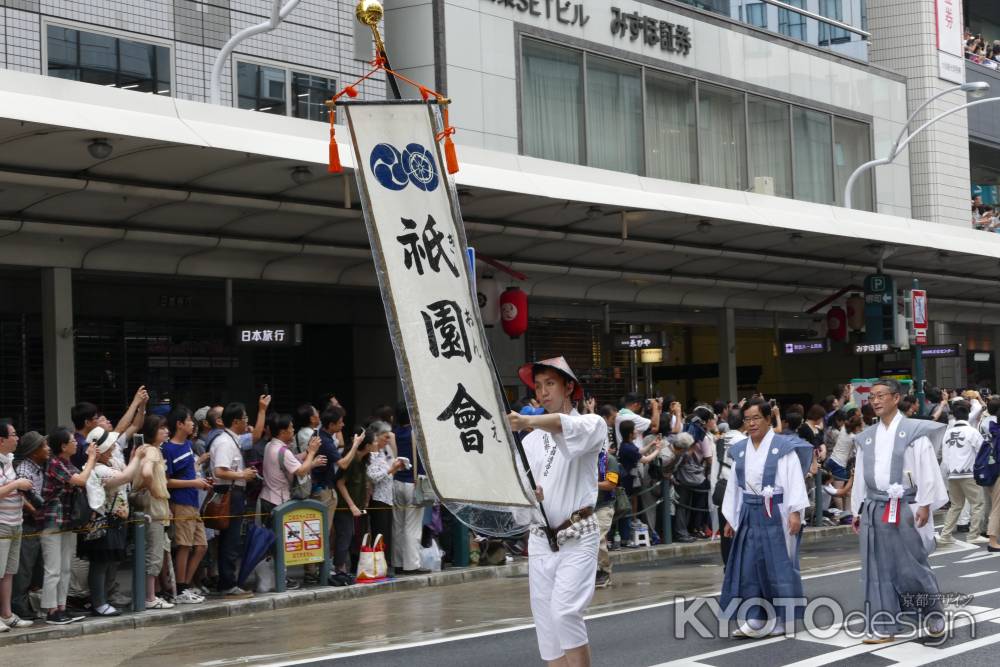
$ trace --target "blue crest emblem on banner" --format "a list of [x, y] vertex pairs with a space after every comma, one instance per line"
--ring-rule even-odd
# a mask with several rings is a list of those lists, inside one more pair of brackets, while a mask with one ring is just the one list
[[399, 151], [392, 145], [385, 143], [380, 143], [373, 148], [370, 157], [370, 167], [378, 182], [385, 188], [396, 191], [401, 190], [408, 184], [409, 180], [403, 168], [402, 157]]
[[397, 191], [402, 190], [411, 183], [420, 190], [430, 192], [436, 189], [440, 181], [433, 153], [420, 144], [416, 143], [407, 144], [403, 152], [388, 143], [380, 143], [373, 148], [370, 157], [370, 167], [373, 174], [381, 185], [390, 190]]

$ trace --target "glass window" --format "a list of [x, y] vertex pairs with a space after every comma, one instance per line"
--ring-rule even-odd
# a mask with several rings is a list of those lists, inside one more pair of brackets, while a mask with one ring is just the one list
[[750, 3], [745, 5], [746, 18], [746, 22], [751, 25], [761, 28], [767, 28], [766, 5], [762, 2]]
[[[778, 27], [780, 33], [789, 37], [803, 41], [806, 41], [806, 18], [802, 15], [786, 9], [778, 8]], [[801, 8], [804, 8], [804, 0], [784, 0], [786, 4]]]
[[[871, 160], [870, 130], [867, 124], [840, 118], [834, 118], [834, 169], [836, 180], [835, 190], [836, 204], [843, 205], [843, 192], [850, 174], [860, 165]], [[855, 186], [852, 196], [854, 207], [863, 210], [874, 210], [873, 199], [872, 170], [869, 169], [860, 176]]]
[[287, 115], [286, 96], [286, 73], [283, 69], [242, 62], [238, 62], [237, 70], [238, 88], [238, 106], [242, 109], [247, 109], [282, 115]]
[[748, 115], [750, 170], [749, 185], [753, 186], [755, 177], [773, 177], [775, 194], [779, 196], [790, 197], [792, 193], [791, 186], [791, 155], [789, 117], [789, 106], [783, 103], [752, 96], [748, 98]]
[[295, 117], [318, 121], [329, 121], [329, 111], [325, 104], [336, 92], [336, 83], [334, 79], [319, 76], [293, 72], [292, 78], [293, 113]]
[[695, 98], [695, 82], [687, 80], [674, 78], [647, 69], [646, 84], [646, 143], [647, 149], [646, 174], [652, 177], [685, 182], [695, 182], [697, 178], [697, 124]]
[[103, 34], [91, 33], [51, 25], [47, 27], [48, 74], [55, 77], [152, 93], [169, 95], [171, 91], [170, 50], [166, 47], [142, 43]]
[[587, 59], [586, 107], [587, 113], [587, 158], [590, 166], [637, 174], [642, 172], [643, 160], [643, 114], [641, 80], [639, 68], [592, 56]]
[[793, 108], [793, 125], [795, 154], [794, 191], [796, 199], [827, 204], [833, 203], [833, 159], [831, 117], [827, 114], [799, 108]]
[[746, 189], [746, 131], [743, 93], [707, 85], [699, 85], [699, 161], [700, 180], [702, 184], [734, 189]]
[[[824, 22], [819, 22], [819, 45], [826, 46], [850, 41], [851, 37], [851, 33], [841, 28], [834, 27]], [[843, 0], [820, 0], [819, 5], [819, 14], [825, 17], [844, 22], [843, 4]]]
[[526, 40], [523, 45], [522, 106], [522, 136], [525, 155], [578, 164], [583, 163], [583, 107], [582, 52]]

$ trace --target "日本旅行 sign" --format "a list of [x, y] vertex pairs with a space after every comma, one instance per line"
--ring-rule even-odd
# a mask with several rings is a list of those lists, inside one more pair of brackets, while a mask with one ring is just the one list
[[419, 453], [440, 500], [526, 507], [533, 504], [521, 480], [514, 458], [516, 450], [506, 417], [504, 401], [492, 367], [479, 308], [474, 299], [465, 252], [464, 233], [458, 222], [457, 199], [443, 167], [439, 145], [435, 138], [436, 108], [421, 101], [353, 102], [344, 105], [357, 163], [356, 176], [380, 289]]
[[302, 328], [300, 324], [255, 324], [251, 325], [240, 325], [235, 328], [235, 342], [240, 345], [245, 345], [265, 347], [279, 347], [300, 345], [302, 341]]

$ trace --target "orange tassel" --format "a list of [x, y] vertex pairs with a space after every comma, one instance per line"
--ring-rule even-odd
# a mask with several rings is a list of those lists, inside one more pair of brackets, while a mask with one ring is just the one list
[[339, 151], [335, 136], [335, 108], [331, 104], [330, 111], [330, 130], [329, 159], [328, 172], [336, 174], [342, 172], [342, 167], [339, 155]]
[[450, 134], [445, 139], [445, 154], [447, 170], [449, 174], [453, 175], [459, 171], [459, 168], [455, 146]]
[[[443, 137], [445, 151], [446, 167], [449, 174], [453, 175], [459, 171], [456, 149], [453, 141], [451, 137], [456, 131], [455, 127], [450, 126], [448, 107], [445, 105], [442, 111], [442, 116], [444, 127], [443, 131], [435, 137], [439, 142]], [[438, 100], [443, 101], [439, 95]]]

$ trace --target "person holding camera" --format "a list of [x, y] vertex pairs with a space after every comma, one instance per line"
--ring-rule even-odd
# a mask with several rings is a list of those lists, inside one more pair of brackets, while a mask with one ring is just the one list
[[227, 528], [220, 531], [218, 565], [219, 575], [218, 590], [228, 599], [250, 598], [253, 594], [236, 586], [237, 577], [237, 562], [242, 552], [241, 545], [247, 482], [258, 478], [255, 469], [246, 467], [241, 446], [248, 429], [248, 415], [243, 403], [236, 402], [228, 404], [222, 414], [223, 432], [213, 440], [210, 451], [216, 491], [230, 494], [230, 518]]

